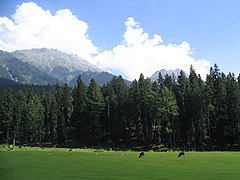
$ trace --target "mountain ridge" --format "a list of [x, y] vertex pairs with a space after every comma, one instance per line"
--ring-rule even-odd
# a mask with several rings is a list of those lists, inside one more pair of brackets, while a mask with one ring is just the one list
[[20, 83], [27, 84], [39, 84], [37, 85], [55, 84], [57, 83], [62, 84], [66, 83], [70, 86], [74, 85], [80, 74], [85, 84], [88, 84], [92, 78], [100, 85], [104, 84], [110, 81], [115, 75], [105, 72], [96, 66], [85, 60], [73, 54], [68, 54], [55, 49], [40, 48], [42, 49], [17, 50], [12, 53], [0, 50], [0, 77], [6, 78]]
[[162, 69], [155, 72], [150, 78], [152, 82], [157, 81], [158, 79], [159, 74], [160, 72], [162, 76], [168, 75], [173, 76], [175, 76], [177, 78], [181, 71], [183, 71], [186, 75], [187, 73], [181, 69], [177, 68], [174, 70], [170, 70]]
[[[0, 77], [12, 80], [16, 82], [24, 84], [43, 85], [49, 84], [52, 85], [57, 83], [62, 84], [66, 83], [70, 86], [74, 86], [79, 76], [80, 75], [84, 83], [88, 84], [92, 78], [100, 85], [107, 84], [105, 83], [110, 82], [115, 75], [109, 73], [104, 71], [98, 67], [83, 59], [73, 54], [68, 54], [55, 49], [40, 48], [40, 49], [17, 50], [13, 52], [8, 52], [0, 50]], [[157, 81], [160, 72], [164, 77], [166, 74], [170, 75], [174, 75], [176, 78], [180, 73], [181, 69], [178, 68], [174, 70], [170, 70], [162, 69], [155, 72], [150, 78], [152, 82]], [[131, 82], [127, 80], [124, 81], [130, 86]]]

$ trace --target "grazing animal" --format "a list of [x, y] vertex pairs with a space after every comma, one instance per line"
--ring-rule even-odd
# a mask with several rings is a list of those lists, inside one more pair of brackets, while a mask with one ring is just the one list
[[182, 156], [185, 156], [185, 152], [183, 151], [181, 151], [180, 153], [179, 151], [178, 158]]
[[144, 152], [142, 152], [139, 154], [139, 158], [144, 157]]

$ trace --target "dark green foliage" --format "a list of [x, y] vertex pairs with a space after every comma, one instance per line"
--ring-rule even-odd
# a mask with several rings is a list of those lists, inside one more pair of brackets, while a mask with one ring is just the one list
[[71, 117], [71, 127], [73, 128], [74, 132], [74, 138], [77, 138], [82, 144], [86, 144], [88, 141], [88, 128], [87, 124], [86, 107], [86, 94], [87, 88], [83, 82], [80, 76], [79, 77], [76, 84], [73, 88], [72, 90], [72, 94], [73, 102], [72, 100], [73, 111]]
[[103, 137], [103, 118], [102, 120], [103, 115], [103, 111], [104, 103], [102, 93], [99, 86], [96, 83], [93, 79], [91, 80], [86, 93], [86, 104], [87, 104], [86, 108], [87, 122], [87, 126], [89, 129], [89, 134], [92, 146], [96, 145], [98, 146], [100, 145], [100, 141]]
[[129, 87], [122, 77], [115, 77], [107, 84], [99, 87], [93, 78], [87, 87], [79, 76], [76, 84], [73, 88], [69, 88], [66, 84], [63, 86], [57, 85], [53, 88], [46, 87], [38, 88], [27, 86], [17, 89], [12, 90], [5, 87], [0, 88], [0, 141], [12, 144], [37, 144], [46, 143], [51, 145], [68, 146], [74, 147], [85, 146], [93, 147], [98, 146], [103, 146], [119, 148], [146, 147], [156, 147], [172, 149], [199, 150], [240, 150], [240, 78], [235, 78], [234, 74], [229, 73], [227, 76], [220, 71], [216, 64], [207, 76], [205, 83], [191, 66], [189, 78], [183, 71], [177, 78], [167, 75], [163, 77], [160, 73], [158, 82], [152, 82], [141, 74], [138, 80], [134, 80]]

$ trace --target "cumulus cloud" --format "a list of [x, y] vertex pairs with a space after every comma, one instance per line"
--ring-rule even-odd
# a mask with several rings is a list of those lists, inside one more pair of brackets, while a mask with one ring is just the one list
[[211, 63], [205, 59], [194, 59], [193, 54], [193, 50], [188, 42], [185, 41], [179, 44], [165, 44], [161, 36], [155, 33], [152, 37], [141, 28], [140, 24], [131, 17], [127, 19], [125, 23], [126, 29], [123, 35], [123, 41], [121, 42], [110, 50], [99, 52], [99, 48], [94, 45], [87, 33], [88, 29], [88, 24], [74, 15], [72, 13], [69, 9], [62, 9], [53, 14], [48, 10], [44, 10], [35, 3], [30, 2], [28, 3], [24, 3], [18, 6], [15, 13], [10, 18], [4, 17], [0, 17], [0, 50], [11, 51], [21, 49], [42, 48], [42, 47], [59, 49], [64, 52], [76, 54], [98, 66], [104, 70], [107, 71], [122, 75], [130, 80], [137, 79], [142, 72], [145, 76], [150, 77], [154, 72], [163, 68], [167, 69], [167, 70], [179, 68], [189, 73], [190, 66], [193, 65], [194, 69], [204, 78], [208, 72]]
[[101, 68], [106, 69], [113, 72], [116, 71], [121, 71], [124, 76], [130, 80], [137, 79], [142, 72], [146, 77], [150, 77], [154, 72], [163, 68], [169, 70], [173, 70], [177, 68], [183, 69], [185, 72], [189, 72], [190, 67], [192, 64], [198, 74], [199, 73], [204, 79], [210, 67], [210, 63], [208, 60], [204, 59], [197, 60], [192, 57], [193, 51], [189, 43], [185, 41], [180, 44], [170, 44], [164, 45], [162, 37], [156, 33], [151, 39], [149, 36], [140, 26], [140, 24], [134, 20], [134, 18], [130, 17], [125, 21], [126, 31], [123, 36], [124, 39], [122, 43], [118, 45], [111, 50], [100, 52], [94, 59], [95, 63], [99, 65]]
[[75, 17], [69, 9], [64, 9], [58, 10], [53, 16], [49, 10], [44, 10], [35, 3], [29, 2], [31, 3], [23, 3], [22, 5], [18, 6], [16, 12], [12, 15], [11, 19], [6, 17], [0, 17], [0, 49], [8, 51], [13, 51], [19, 49], [23, 49], [40, 48], [44, 47], [49, 48], [55, 48], [65, 52], [77, 54], [83, 58], [90, 59], [92, 55], [97, 53], [98, 49], [92, 42], [87, 33], [88, 27], [87, 23]]

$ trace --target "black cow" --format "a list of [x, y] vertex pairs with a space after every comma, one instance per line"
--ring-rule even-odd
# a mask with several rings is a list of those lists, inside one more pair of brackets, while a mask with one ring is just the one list
[[139, 154], [139, 158], [144, 157], [144, 152], [142, 152]]
[[185, 152], [183, 151], [181, 151], [180, 153], [179, 151], [178, 158], [182, 156], [185, 156]]

